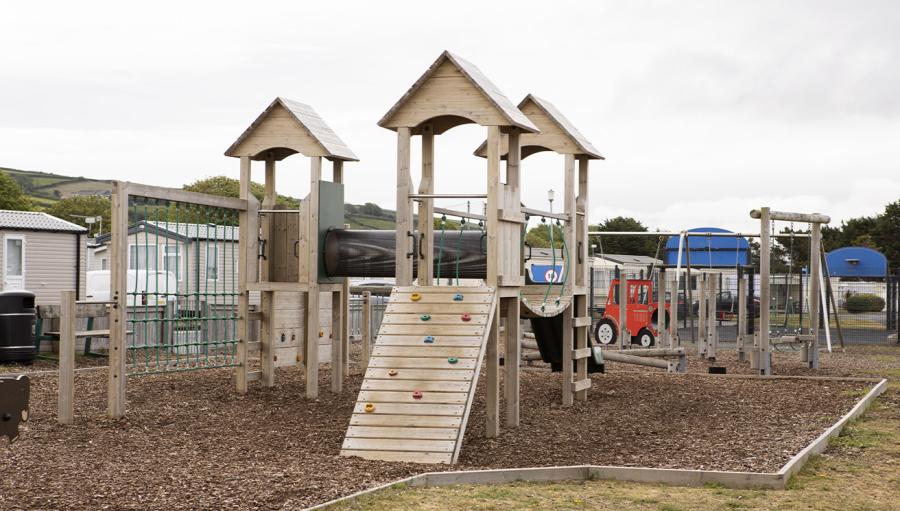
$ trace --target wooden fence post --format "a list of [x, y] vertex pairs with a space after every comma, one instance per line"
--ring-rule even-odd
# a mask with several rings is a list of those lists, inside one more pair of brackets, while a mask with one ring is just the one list
[[110, 330], [107, 415], [112, 419], [119, 419], [125, 416], [127, 330], [128, 300], [126, 288], [127, 284], [128, 247], [127, 241], [128, 233], [128, 212], [129, 198], [127, 182], [115, 181], [113, 185], [111, 205], [111, 232], [110, 255], [111, 281], [111, 298], [114, 303], [111, 308], [109, 324]]
[[367, 371], [369, 359], [371, 354], [372, 334], [371, 324], [373, 312], [372, 296], [370, 291], [365, 291], [362, 296], [361, 331], [362, 342], [361, 365], [363, 372]]
[[58, 401], [58, 420], [60, 424], [68, 425], [73, 423], [74, 413], [74, 379], [76, 328], [75, 300], [76, 290], [62, 290], [60, 294], [60, 319], [59, 369], [58, 374], [59, 378]]

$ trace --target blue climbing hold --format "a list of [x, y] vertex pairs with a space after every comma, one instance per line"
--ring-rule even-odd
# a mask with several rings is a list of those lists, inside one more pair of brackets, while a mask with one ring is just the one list
[[434, 337], [430, 335], [426, 336], [425, 336], [423, 340], [424, 343], [434, 343]]
[[463, 294], [459, 293], [456, 293], [453, 297], [453, 301], [458, 301], [456, 302], [463, 301]]

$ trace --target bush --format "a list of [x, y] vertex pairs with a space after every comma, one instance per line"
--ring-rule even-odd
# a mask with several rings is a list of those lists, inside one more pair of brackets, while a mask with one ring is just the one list
[[879, 312], [883, 310], [885, 306], [885, 300], [879, 296], [872, 294], [857, 294], [849, 296], [846, 300], [845, 305], [846, 310], [853, 313], [864, 312]]

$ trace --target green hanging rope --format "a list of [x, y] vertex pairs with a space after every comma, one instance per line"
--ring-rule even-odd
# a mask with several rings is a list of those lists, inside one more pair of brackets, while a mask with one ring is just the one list
[[[565, 264], [565, 266], [562, 283], [561, 284], [557, 300], [557, 305], [561, 299], [564, 289], [566, 283], [567, 283], [570, 266], [570, 259], [568, 251], [567, 244], [565, 236], [565, 231], [561, 229], [561, 239]], [[557, 226], [560, 226], [559, 220], [557, 220]]]

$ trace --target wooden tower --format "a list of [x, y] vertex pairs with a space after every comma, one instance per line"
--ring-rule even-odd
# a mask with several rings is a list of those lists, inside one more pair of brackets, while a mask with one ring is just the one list
[[[552, 316], [563, 313], [563, 360], [576, 360], [575, 369], [568, 363], [563, 363], [562, 401], [564, 405], [571, 405], [575, 396], [584, 401], [591, 382], [587, 374], [588, 340], [590, 325], [587, 296], [589, 292], [588, 239], [589, 188], [588, 171], [590, 160], [604, 159], [594, 147], [554, 105], [529, 93], [517, 107], [539, 128], [539, 132], [522, 134], [518, 141], [522, 159], [541, 151], [551, 151], [564, 156], [564, 203], [562, 213], [551, 213], [529, 208], [521, 208], [526, 213], [564, 222], [564, 234], [571, 257], [570, 275], [566, 277], [560, 303], [542, 304], [545, 286], [524, 286], [521, 291], [523, 315]], [[518, 364], [509, 362], [520, 360], [518, 340], [507, 335], [505, 373], [505, 389], [507, 425], [518, 425]], [[503, 136], [501, 142], [501, 156], [508, 162], [517, 156], [510, 153], [511, 137]], [[487, 156], [487, 141], [474, 152], [479, 156]]]
[[[343, 227], [343, 163], [359, 160], [340, 138], [310, 106], [280, 97], [274, 100], [226, 151], [224, 155], [240, 158], [240, 199], [251, 198], [251, 161], [265, 161], [265, 193], [258, 220], [254, 212], [242, 213], [240, 218], [239, 331], [238, 357], [241, 364], [237, 371], [236, 384], [238, 393], [246, 393], [248, 381], [259, 378], [264, 386], [273, 386], [275, 365], [293, 365], [303, 359], [306, 369], [306, 396], [314, 399], [318, 394], [318, 384], [320, 317], [320, 292], [330, 293], [332, 306], [332, 391], [341, 391], [347, 330], [344, 309], [345, 291], [343, 283], [325, 279], [321, 270], [321, 245], [325, 229]], [[276, 162], [298, 153], [310, 159], [310, 191], [297, 210], [276, 209]], [[260, 349], [261, 371], [248, 371], [249, 296], [250, 291], [260, 291]], [[276, 324], [276, 293], [301, 297], [305, 317], [288, 317], [285, 322], [306, 332], [293, 346], [284, 324]], [[332, 182], [322, 180], [322, 158], [332, 161]], [[300, 310], [300, 303], [294, 303], [293, 316]], [[286, 225], [294, 232], [283, 232]], [[281, 234], [276, 236], [274, 230], [279, 227]]]

